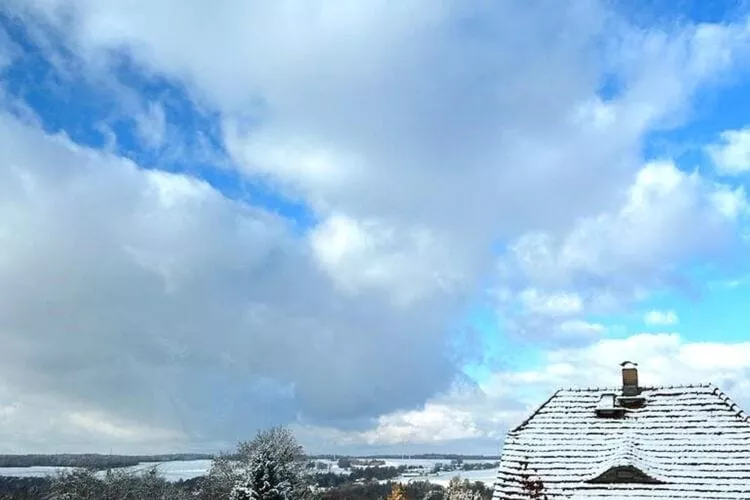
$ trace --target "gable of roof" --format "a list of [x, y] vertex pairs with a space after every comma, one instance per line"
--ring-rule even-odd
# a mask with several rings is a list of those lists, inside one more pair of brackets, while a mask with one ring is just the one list
[[644, 407], [626, 410], [625, 415], [618, 419], [597, 417], [595, 410], [603, 394], [620, 391], [612, 388], [562, 389], [557, 391], [524, 421], [507, 434], [493, 499], [509, 500], [529, 498], [524, 486], [531, 476], [541, 481], [550, 500], [561, 498], [627, 498], [631, 499], [678, 498], [685, 500], [750, 499], [750, 417], [724, 393], [711, 384], [644, 387], [641, 394], [646, 400]]
[[635, 466], [630, 464], [625, 464], [621, 465], [614, 465], [592, 479], [585, 481], [594, 484], [607, 484], [627, 482], [639, 484], [663, 484], [663, 482], [650, 476]]

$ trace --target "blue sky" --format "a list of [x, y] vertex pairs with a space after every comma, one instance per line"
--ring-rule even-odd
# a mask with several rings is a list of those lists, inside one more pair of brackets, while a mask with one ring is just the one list
[[750, 13], [742, 3], [674, 2], [508, 2], [500, 5], [412, 2], [399, 5], [291, 3], [287, 10], [252, 2], [226, 2], [221, 9], [188, 1], [174, 20], [175, 3], [0, 1], [0, 236], [5, 250], [0, 251], [0, 335], [9, 348], [0, 360], [0, 418], [6, 418], [8, 451], [128, 451], [216, 450], [274, 423], [288, 424], [312, 451], [423, 450], [494, 451], [504, 431], [559, 385], [617, 384], [619, 358], [635, 358], [653, 383], [676, 383], [706, 378], [733, 386], [738, 400], [750, 402], [745, 305], [748, 290], [746, 185], [750, 166], [750, 136], [745, 110], [750, 99]]
[[[123, 85], [132, 93], [129, 98], [141, 103], [159, 101], [166, 122], [173, 126], [172, 132], [182, 151], [178, 154], [170, 150], [170, 143], [157, 148], [147, 146], [138, 135], [138, 123], [127, 111], [128, 103], [120, 101], [112, 88], [102, 87], [102, 82], [76, 73], [81, 61], [59, 41], [51, 41], [51, 47], [42, 47], [39, 41], [31, 39], [26, 27], [5, 13], [0, 19], [8, 38], [24, 54], [4, 69], [5, 92], [28, 105], [39, 118], [45, 131], [51, 134], [65, 132], [75, 143], [98, 149], [110, 148], [119, 155], [133, 160], [141, 167], [183, 172], [205, 180], [229, 198], [246, 198], [250, 202], [280, 213], [307, 228], [312, 216], [303, 203], [283, 197], [258, 180], [244, 178], [228, 167], [226, 155], [219, 133], [219, 122], [215, 111], [203, 109], [191, 100], [184, 85], [163, 76], [145, 74], [124, 54], [113, 63], [118, 85]], [[72, 73], [66, 75], [50, 61], [45, 48], [62, 59]]]

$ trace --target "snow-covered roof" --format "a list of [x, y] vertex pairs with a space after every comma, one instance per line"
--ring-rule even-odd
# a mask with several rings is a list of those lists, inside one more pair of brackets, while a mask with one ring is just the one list
[[[621, 394], [621, 388], [563, 389], [558, 391], [519, 426], [509, 432], [506, 438], [493, 499], [509, 500], [536, 498], [523, 487], [540, 479], [544, 490], [549, 500], [565, 499], [640, 500], [653, 499], [710, 500], [750, 499], [750, 418], [725, 394], [712, 384], [651, 387], [641, 388], [645, 403], [639, 408], [629, 409], [619, 418], [597, 416], [596, 409], [604, 393]], [[612, 482], [620, 474], [629, 474], [627, 482]]]

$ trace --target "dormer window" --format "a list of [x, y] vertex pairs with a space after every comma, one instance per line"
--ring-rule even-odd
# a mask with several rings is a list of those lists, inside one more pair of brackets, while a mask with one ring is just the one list
[[601, 409], [614, 409], [615, 405], [615, 394], [612, 393], [602, 394], [598, 407]]
[[606, 393], [601, 395], [600, 400], [596, 408], [596, 412], [597, 416], [602, 417], [616, 418], [622, 416], [625, 410], [617, 405], [616, 395], [613, 393]]

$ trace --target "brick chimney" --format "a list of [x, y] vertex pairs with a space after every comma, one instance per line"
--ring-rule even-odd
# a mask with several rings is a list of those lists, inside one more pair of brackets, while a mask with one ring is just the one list
[[638, 378], [637, 363], [629, 361], [625, 361], [621, 363], [622, 371], [622, 396], [637, 396], [640, 392]]

